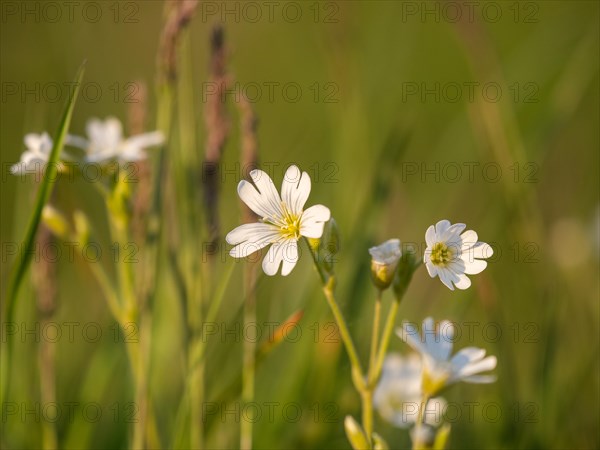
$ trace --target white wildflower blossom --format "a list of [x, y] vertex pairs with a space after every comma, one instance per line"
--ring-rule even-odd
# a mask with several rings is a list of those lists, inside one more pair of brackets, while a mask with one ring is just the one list
[[[395, 426], [406, 429], [415, 424], [419, 415], [419, 411], [422, 406], [423, 394], [421, 387], [422, 379], [422, 362], [418, 354], [412, 353], [405, 357], [397, 353], [391, 353], [386, 356], [383, 366], [381, 378], [374, 393], [373, 402], [375, 407], [383, 418]], [[442, 422], [443, 413], [447, 405], [446, 401], [440, 397], [429, 399], [423, 418], [426, 424], [437, 426]]]
[[238, 194], [245, 204], [261, 218], [260, 222], [241, 225], [230, 232], [226, 237], [226, 241], [234, 246], [230, 251], [231, 256], [237, 258], [245, 257], [271, 244], [271, 246], [262, 263], [263, 270], [267, 275], [274, 276], [282, 265], [281, 273], [284, 277], [291, 272], [298, 260], [298, 240], [302, 237], [318, 239], [322, 236], [324, 225], [330, 218], [330, 210], [322, 205], [316, 205], [303, 209], [311, 190], [310, 176], [293, 164], [286, 171], [281, 189], [281, 198], [270, 176], [260, 170], [252, 170], [250, 174], [253, 184], [245, 180], [239, 181]]
[[472, 347], [465, 347], [452, 356], [454, 333], [454, 325], [448, 321], [442, 321], [437, 328], [432, 318], [428, 317], [423, 321], [421, 335], [413, 324], [405, 321], [397, 331], [398, 336], [415, 350], [421, 354], [423, 360], [422, 383], [422, 390], [429, 397], [433, 396], [449, 385], [462, 381], [472, 383], [491, 383], [497, 379], [494, 375], [480, 375], [480, 373], [492, 370], [496, 367], [497, 361], [495, 356], [485, 357], [486, 351], [480, 348]]
[[466, 289], [471, 286], [471, 281], [466, 275], [478, 274], [486, 268], [487, 263], [484, 259], [492, 256], [493, 252], [491, 246], [483, 242], [478, 241], [478, 234], [472, 230], [464, 231], [467, 225], [460, 223], [452, 224], [447, 220], [442, 220], [428, 228], [425, 236], [427, 247], [424, 254], [424, 260], [428, 273], [432, 278], [439, 276], [442, 283], [452, 290], [455, 288]]

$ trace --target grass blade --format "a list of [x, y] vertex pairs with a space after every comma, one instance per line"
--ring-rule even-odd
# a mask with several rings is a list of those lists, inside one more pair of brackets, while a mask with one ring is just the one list
[[[4, 321], [10, 324], [13, 320], [14, 311], [19, 289], [31, 260], [33, 247], [35, 238], [41, 219], [43, 208], [48, 201], [57, 175], [58, 167], [57, 163], [65, 141], [84, 72], [85, 61], [80, 67], [75, 78], [75, 88], [64, 109], [59, 126], [53, 140], [53, 145], [44, 174], [40, 183], [34, 207], [28, 223], [23, 241], [23, 250], [18, 254], [9, 284], [6, 299]], [[11, 342], [8, 335], [6, 340], [7, 351], [3, 352], [2, 379], [4, 385], [1, 392], [5, 401], [8, 390], [10, 368]]]

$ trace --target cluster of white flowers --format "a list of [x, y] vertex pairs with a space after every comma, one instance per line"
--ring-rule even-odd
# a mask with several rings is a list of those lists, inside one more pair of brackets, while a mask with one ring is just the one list
[[[263, 262], [263, 270], [268, 275], [275, 275], [283, 261], [282, 276], [288, 275], [298, 261], [298, 240], [302, 237], [318, 239], [322, 236], [324, 225], [330, 218], [330, 209], [320, 204], [303, 210], [311, 189], [311, 180], [307, 173], [292, 165], [286, 171], [282, 185], [280, 195], [270, 177], [262, 170], [254, 170], [250, 172], [253, 184], [243, 179], [238, 186], [238, 195], [246, 205], [260, 217], [259, 223], [244, 224], [236, 228], [226, 236], [226, 241], [233, 246], [229, 254], [235, 258], [243, 258], [273, 243]], [[466, 274], [477, 274], [484, 270], [487, 264], [484, 259], [492, 256], [493, 250], [487, 243], [477, 241], [477, 233], [471, 230], [463, 232], [467, 225], [459, 223], [452, 225], [448, 220], [442, 220], [428, 228], [425, 236], [427, 247], [424, 253], [424, 261], [429, 274], [433, 278], [439, 276], [442, 283], [452, 290], [455, 288], [466, 289], [472, 284]], [[389, 278], [389, 274], [394, 272], [402, 254], [399, 239], [391, 239], [380, 245], [369, 249], [372, 259], [372, 267], [377, 279]]]
[[[146, 158], [145, 148], [162, 145], [164, 141], [163, 133], [157, 131], [124, 138], [121, 122], [112, 116], [103, 121], [95, 118], [89, 120], [86, 126], [87, 139], [79, 136], [67, 135], [64, 144], [84, 151], [82, 162], [86, 164], [94, 163], [99, 164], [105, 164], [112, 161], [122, 163], [138, 161]], [[19, 175], [43, 170], [48, 161], [54, 143], [47, 132], [40, 134], [27, 134], [24, 139], [26, 150], [22, 153], [20, 162], [11, 167], [11, 173]], [[63, 151], [59, 159], [65, 161], [77, 161], [74, 157], [68, 153]]]
[[[437, 395], [450, 385], [462, 381], [472, 383], [490, 383], [496, 380], [494, 375], [480, 374], [496, 368], [496, 356], [485, 357], [485, 350], [474, 347], [465, 347], [452, 356], [454, 329], [451, 322], [442, 320], [437, 327], [432, 317], [423, 320], [422, 333], [406, 321], [397, 331], [398, 336], [416, 352], [404, 357], [398, 354], [388, 354], [384, 362], [381, 375], [372, 401], [383, 418], [402, 428], [409, 428], [422, 418], [422, 423], [431, 429], [441, 423], [445, 400]], [[263, 261], [263, 270], [268, 275], [275, 275], [282, 264], [281, 274], [286, 277], [298, 262], [298, 241], [301, 237], [321, 239], [325, 224], [331, 217], [329, 209], [321, 204], [303, 210], [311, 188], [310, 176], [291, 165], [285, 174], [280, 196], [271, 178], [259, 169], [250, 173], [253, 183], [243, 180], [238, 185], [238, 195], [260, 218], [259, 222], [241, 225], [227, 235], [226, 241], [234, 246], [230, 251], [231, 256], [237, 258], [245, 257], [267, 246], [272, 245]], [[481, 273], [488, 266], [485, 260], [494, 254], [491, 246], [478, 240], [477, 233], [471, 230], [465, 231], [466, 225], [461, 223], [452, 224], [447, 220], [442, 220], [428, 228], [425, 234], [426, 248], [422, 259], [431, 278], [439, 277], [442, 283], [451, 290], [469, 288], [472, 281], [466, 276]], [[400, 239], [392, 239], [370, 249], [372, 282], [382, 291], [394, 282], [402, 255]], [[414, 433], [428, 432], [426, 428], [415, 427]]]
[[404, 357], [397, 354], [389, 354], [385, 360], [381, 377], [374, 395], [374, 404], [383, 418], [400, 428], [407, 428], [415, 423], [424, 399], [429, 399], [423, 416], [425, 425], [438, 426], [441, 422], [446, 403], [442, 397], [434, 397], [451, 385], [459, 382], [478, 383], [493, 383], [497, 376], [483, 373], [493, 370], [497, 364], [497, 357], [487, 355], [484, 349], [473, 347], [465, 347], [453, 355], [454, 327], [450, 321], [441, 321], [437, 326], [432, 318], [428, 317], [423, 321], [420, 334], [415, 325], [405, 321], [397, 331], [398, 336], [416, 352]]

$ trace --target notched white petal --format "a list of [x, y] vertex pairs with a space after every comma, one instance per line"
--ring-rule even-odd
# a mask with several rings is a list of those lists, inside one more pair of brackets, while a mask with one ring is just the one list
[[268, 276], [272, 276], [276, 275], [283, 259], [284, 251], [285, 241], [276, 242], [272, 245], [262, 261], [262, 266], [263, 270]]
[[289, 240], [284, 247], [283, 251], [283, 255], [282, 276], [286, 276], [289, 275], [295, 266], [299, 258], [298, 247], [296, 240]]
[[435, 227], [435, 231], [437, 235], [438, 239], [441, 238], [442, 235], [450, 226], [451, 225], [449, 221], [444, 219], [436, 223]]

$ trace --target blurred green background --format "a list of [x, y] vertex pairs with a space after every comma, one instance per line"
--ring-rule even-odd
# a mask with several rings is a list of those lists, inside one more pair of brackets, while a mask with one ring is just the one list
[[[465, 223], [497, 251], [484, 274], [473, 276], [470, 290], [452, 292], [419, 268], [402, 304], [398, 318], [419, 322], [428, 315], [457, 322], [462, 334], [454, 346], [477, 345], [498, 356], [498, 382], [488, 386], [458, 385], [446, 394], [462, 414], [452, 421], [450, 448], [599, 448], [599, 308], [598, 273], [600, 208], [599, 197], [599, 5], [593, 1], [481, 2], [471, 12], [465, 3], [345, 1], [341, 2], [279, 2], [271, 12], [267, 3], [202, 2], [191, 24], [186, 56], [191, 58], [194, 116], [198, 137], [197, 153], [203, 154], [205, 131], [202, 113], [207, 86], [209, 35], [214, 24], [223, 23], [229, 55], [228, 70], [251, 98], [259, 120], [260, 160], [279, 186], [288, 164], [295, 163], [310, 173], [314, 185], [308, 204], [325, 203], [339, 224], [342, 246], [337, 258], [338, 297], [364, 361], [367, 357], [374, 292], [369, 282], [367, 247], [393, 237], [423, 247], [425, 229], [442, 218]], [[1, 43], [2, 280], [3, 294], [14, 257], [5, 244], [20, 241], [35, 191], [30, 179], [11, 176], [7, 169], [20, 158], [24, 133], [56, 130], [69, 83], [82, 60], [87, 59], [84, 86], [75, 110], [70, 132], [83, 135], [87, 118], [113, 115], [126, 121], [129, 83], [142, 79], [150, 86], [149, 127], [155, 127], [155, 62], [164, 2], [80, 2], [70, 18], [67, 2], [56, 2], [61, 18], [43, 2], [2, 2]], [[352, 388], [347, 357], [331, 326], [332, 319], [310, 259], [305, 253], [290, 277], [259, 278], [257, 322], [262, 330], [303, 308], [299, 339], [291, 336], [272, 351], [256, 371], [256, 400], [264, 415], [255, 424], [255, 448], [349, 448], [342, 426], [345, 414], [359, 415], [359, 398]], [[88, 266], [80, 259], [58, 261], [58, 309], [54, 318], [64, 334], [54, 345], [57, 359], [57, 403], [64, 411], [56, 423], [60, 448], [127, 448], [127, 425], [124, 415], [132, 393], [123, 343], [113, 337], [116, 327]], [[154, 321], [151, 390], [162, 446], [171, 446], [176, 432], [176, 413], [182, 392], [182, 317], [171, 272], [162, 265]], [[206, 424], [208, 448], [233, 448], [239, 444], [239, 419], [220, 412], [240, 406], [237, 387], [227, 390], [241, 369], [242, 338], [217, 333], [208, 337], [206, 389], [211, 414]], [[26, 407], [40, 403], [36, 337], [44, 334], [35, 331], [15, 341], [14, 384], [8, 399], [20, 411], [2, 416], [3, 448], [40, 448], [43, 412], [21, 415]], [[110, 249], [104, 205], [89, 181], [57, 183], [54, 204], [67, 214], [78, 208], [88, 213], [107, 255]], [[222, 235], [242, 222], [236, 191], [240, 141], [237, 111], [230, 97], [231, 134], [224, 152], [221, 211]], [[241, 327], [242, 265], [238, 262], [218, 317], [219, 331]], [[22, 289], [16, 319], [18, 327], [34, 329], [37, 320], [33, 290]], [[376, 418], [376, 427], [394, 449], [409, 447], [408, 434]], [[97, 323], [103, 335], [96, 343], [84, 339], [83, 326]], [[86, 419], [85, 405], [100, 405], [101, 416], [96, 423]], [[232, 263], [223, 247], [217, 271]], [[408, 348], [394, 336], [391, 349], [407, 353]], [[66, 336], [68, 322], [77, 322], [72, 340]], [[70, 402], [75, 402], [73, 417], [66, 416]], [[470, 418], [468, 402], [476, 402]], [[110, 258], [101, 259], [110, 271]]]

